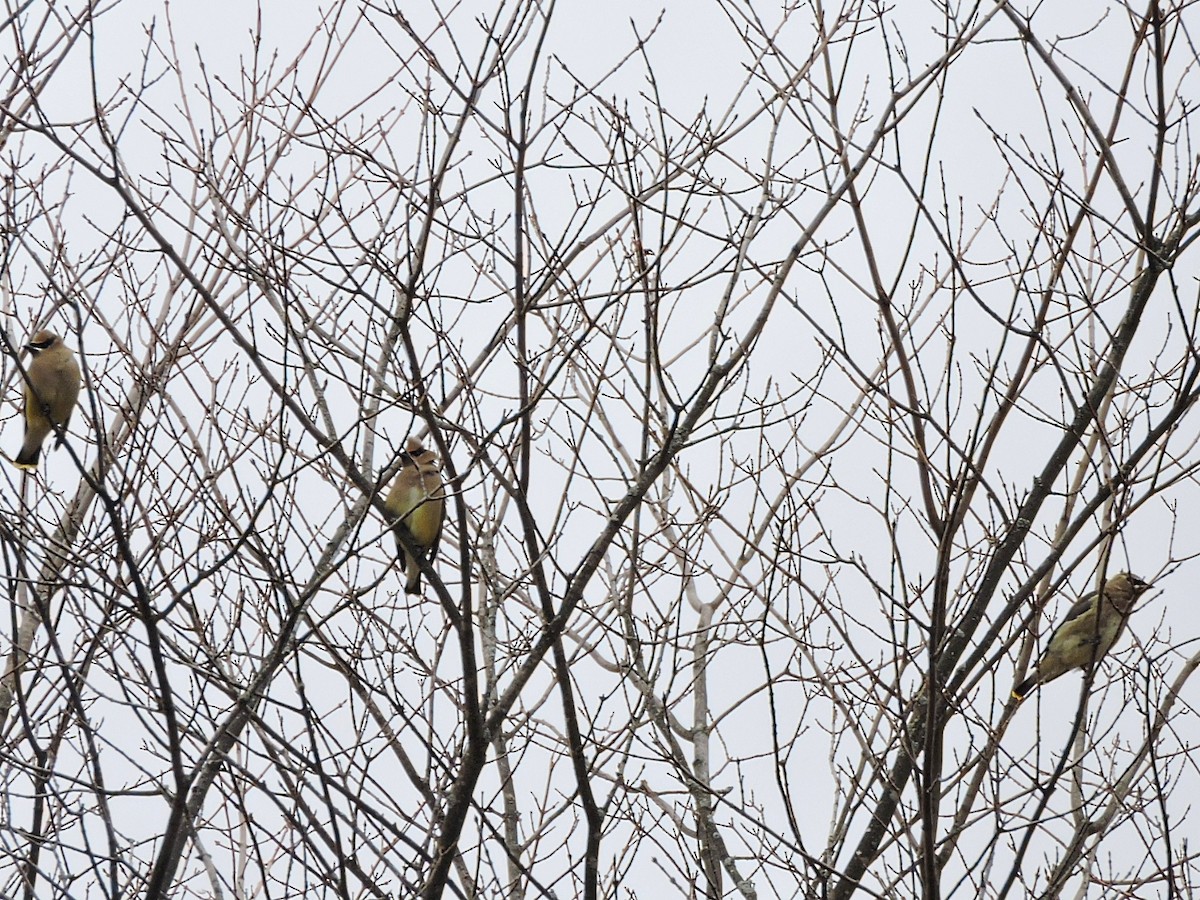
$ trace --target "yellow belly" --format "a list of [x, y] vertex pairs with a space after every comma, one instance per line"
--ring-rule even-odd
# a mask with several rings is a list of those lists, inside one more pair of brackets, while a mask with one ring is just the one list
[[432, 544], [437, 536], [442, 516], [442, 499], [416, 498], [420, 505], [404, 517], [404, 522], [416, 542], [422, 546], [428, 546]]

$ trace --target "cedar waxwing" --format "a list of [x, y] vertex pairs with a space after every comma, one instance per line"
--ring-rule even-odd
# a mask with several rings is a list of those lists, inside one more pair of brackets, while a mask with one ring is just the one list
[[[67, 427], [79, 395], [81, 379], [80, 370], [72, 352], [54, 332], [45, 330], [37, 332], [25, 346], [33, 357], [26, 369], [24, 394], [26, 419], [24, 441], [14, 464], [23, 469], [36, 469], [44, 441], [54, 431], [52, 422], [63, 429]], [[61, 435], [56, 443], [61, 444]]]
[[1052, 634], [1044, 652], [1030, 676], [1012, 691], [1014, 699], [1021, 700], [1038, 685], [1047, 683], [1073, 669], [1093, 667], [1113, 646], [1121, 634], [1138, 597], [1150, 589], [1151, 585], [1131, 573], [1119, 573], [1109, 578], [1101, 591], [1093, 591], [1073, 605], [1066, 618]]
[[420, 440], [409, 437], [402, 458], [401, 468], [385, 502], [386, 509], [400, 519], [395, 526], [398, 559], [405, 572], [405, 592], [411, 594], [419, 593], [421, 572], [417, 559], [410, 556], [400, 538], [400, 524], [406, 526], [409, 538], [424, 555], [427, 550], [434, 556], [441, 529], [444, 509], [443, 484], [439, 471], [440, 464], [436, 453], [424, 448]]

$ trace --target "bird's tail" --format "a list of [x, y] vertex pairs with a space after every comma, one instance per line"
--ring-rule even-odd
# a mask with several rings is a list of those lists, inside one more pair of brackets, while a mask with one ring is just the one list
[[1036, 676], [1031, 676], [1015, 687], [1013, 689], [1011, 693], [1013, 699], [1020, 701], [1036, 688], [1038, 683]]
[[25, 446], [23, 446], [13, 462], [16, 467], [25, 470], [36, 470], [39, 464], [41, 448], [40, 445], [31, 449]]

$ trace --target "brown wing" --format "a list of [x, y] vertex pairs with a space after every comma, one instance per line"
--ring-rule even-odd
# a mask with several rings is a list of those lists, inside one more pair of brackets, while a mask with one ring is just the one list
[[1065, 616], [1056, 626], [1045, 646], [1043, 656], [1048, 652], [1055, 639], [1068, 624], [1086, 614], [1092, 606], [1094, 600], [1098, 594], [1098, 591], [1093, 590], [1073, 604]]
[[1083, 615], [1091, 606], [1099, 592], [1095, 590], [1093, 590], [1072, 605], [1059, 627]]

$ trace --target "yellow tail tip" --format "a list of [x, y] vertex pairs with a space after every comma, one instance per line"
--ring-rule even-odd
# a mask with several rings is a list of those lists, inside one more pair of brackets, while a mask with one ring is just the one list
[[1017, 685], [1012, 689], [1011, 694], [1012, 698], [1018, 701], [1023, 700], [1037, 687], [1038, 683], [1035, 679], [1030, 678]]

